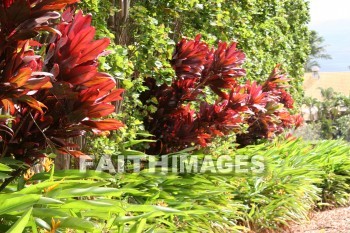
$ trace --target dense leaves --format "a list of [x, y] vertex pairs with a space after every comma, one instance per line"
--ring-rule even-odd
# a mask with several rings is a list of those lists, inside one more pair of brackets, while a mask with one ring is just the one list
[[[286, 128], [297, 126], [301, 123], [299, 117], [290, 115], [288, 109], [293, 108], [293, 99], [286, 90], [287, 80], [277, 67], [273, 71], [267, 81], [262, 86], [253, 81], [240, 84], [240, 78], [245, 75], [245, 70], [241, 67], [245, 59], [245, 54], [236, 48], [236, 43], [228, 44], [220, 41], [216, 50], [200, 40], [200, 35], [193, 40], [182, 39], [177, 45], [171, 63], [177, 76], [170, 85], [164, 83], [158, 87], [156, 79], [148, 78], [144, 84], [150, 89], [141, 95], [141, 99], [145, 105], [157, 107], [154, 112], [150, 111], [145, 120], [147, 129], [155, 136], [158, 142], [152, 145], [151, 153], [166, 153], [186, 148], [192, 145], [198, 145], [205, 146], [212, 141], [215, 136], [221, 136], [236, 132], [238, 141], [242, 146], [254, 143], [257, 139], [270, 138], [280, 133]], [[212, 103], [206, 100], [208, 91], [211, 91], [214, 102]], [[242, 124], [248, 124], [248, 132], [243, 131]]]
[[[109, 43], [107, 38], [95, 40], [95, 29], [91, 25], [91, 15], [84, 16], [81, 11], [76, 12], [74, 8], [69, 8], [61, 14], [55, 10], [63, 10], [67, 5], [77, 2], [77, 0], [51, 0], [37, 1], [15, 0], [13, 1], [3, 1], [0, 6], [0, 84], [1, 88], [0, 97], [0, 102], [4, 115], [1, 122], [0, 133], [1, 141], [0, 145], [1, 157], [13, 157], [31, 164], [47, 153], [54, 152], [66, 153], [78, 156], [82, 154], [77, 151], [77, 146], [69, 143], [67, 139], [82, 135], [87, 131], [98, 132], [108, 130], [114, 130], [119, 128], [124, 124], [114, 119], [98, 119], [108, 115], [115, 110], [114, 102], [121, 99], [122, 90], [116, 88], [116, 83], [113, 77], [108, 74], [99, 72], [97, 58], [105, 54], [105, 50]], [[47, 32], [40, 35], [40, 31]]]
[[[292, 88], [290, 90], [296, 100], [300, 102], [302, 95], [302, 78], [304, 65], [307, 59], [309, 51], [309, 31], [307, 24], [309, 20], [308, 1], [300, 0], [271, 0], [267, 1], [255, 0], [243, 0], [239, 1], [229, 0], [193, 0], [189, 1], [171, 0], [161, 0], [139, 1], [136, 0], [131, 11], [145, 12], [154, 18], [155, 24], [159, 26], [163, 25], [170, 30], [169, 37], [174, 40], [179, 40], [184, 35], [192, 37], [199, 33], [212, 45], [217, 43], [218, 40], [230, 41], [235, 40], [239, 41], [239, 48], [245, 52], [248, 58], [244, 66], [247, 70], [247, 80], [262, 82], [267, 77], [276, 64], [279, 63], [283, 65], [283, 69], [290, 75]], [[140, 24], [138, 28], [148, 28], [148, 25]], [[148, 41], [140, 39], [136, 41], [141, 44]], [[152, 33], [148, 29], [147, 33]]]
[[[30, 164], [50, 151], [68, 153], [74, 156], [85, 156], [68, 139], [92, 131], [98, 133], [102, 131], [118, 129], [123, 124], [115, 119], [105, 119], [114, 109], [114, 101], [120, 100], [123, 90], [116, 88], [116, 83], [110, 75], [98, 71], [97, 67], [112, 71], [128, 89], [137, 91], [129, 95], [129, 110], [141, 105], [137, 93], [147, 89], [139, 84], [144, 80], [148, 90], [140, 97], [149, 112], [144, 123], [158, 141], [150, 146], [153, 153], [164, 153], [178, 150], [194, 145], [209, 146], [215, 137], [235, 134], [242, 145], [253, 143], [260, 138], [270, 138], [282, 132], [283, 128], [299, 125], [300, 119], [287, 111], [293, 107], [293, 100], [289, 93], [286, 77], [276, 68], [267, 80], [261, 84], [245, 81], [246, 72], [242, 67], [246, 58], [244, 53], [236, 47], [236, 43], [219, 42], [217, 48], [213, 48], [198, 37], [194, 40], [183, 39], [177, 46], [169, 65], [163, 61], [169, 52], [169, 28], [157, 24], [151, 16], [138, 18], [145, 26], [141, 37], [134, 38], [135, 44], [129, 47], [136, 68], [132, 80], [127, 79], [131, 65], [119, 55], [125, 52], [125, 48], [114, 46], [113, 66], [120, 61], [128, 67], [108, 67], [107, 63], [100, 64], [97, 60], [104, 61], [105, 50], [109, 43], [108, 39], [95, 40], [95, 29], [90, 26], [92, 17], [70, 8], [61, 14], [57, 12], [76, 0], [9, 0], [1, 2], [0, 59], [0, 96], [2, 111], [0, 118], [1, 154], [0, 177], [6, 181], [0, 188], [0, 232], [34, 231], [141, 232], [161, 231], [210, 232], [273, 231], [290, 222], [305, 218], [309, 210], [320, 200], [333, 205], [344, 205], [348, 203], [349, 180], [348, 146], [339, 142], [326, 142], [314, 145], [293, 141], [247, 147], [237, 150], [229, 141], [211, 151], [213, 156], [226, 154], [233, 160], [243, 154], [251, 159], [246, 165], [251, 168], [252, 156], [260, 155], [266, 166], [263, 173], [229, 174], [166, 174], [162, 172], [151, 173], [145, 169], [138, 174], [121, 174], [113, 175], [90, 171], [83, 173], [77, 170], [51, 171], [52, 161], [47, 159], [42, 161], [42, 171], [37, 174], [24, 163], [13, 159], [23, 160]], [[109, 150], [110, 154], [134, 155], [156, 159], [134, 150], [111, 150], [108, 144], [102, 142], [105, 152]], [[267, 14], [263, 11], [253, 12], [254, 17], [240, 20], [239, 23], [250, 25], [245, 21], [262, 23]], [[289, 11], [288, 20], [299, 22], [299, 14], [292, 14], [300, 5], [298, 1], [294, 4], [286, 0]], [[217, 17], [212, 27], [218, 32], [227, 18], [218, 11], [210, 16]], [[200, 9], [211, 5], [212, 1], [189, 1], [185, 3]], [[20, 170], [28, 170], [17, 182], [5, 187], [10, 177], [18, 176]], [[178, 154], [205, 157], [204, 151], [193, 151], [189, 149]], [[129, 140], [123, 145], [127, 147], [150, 140]], [[166, 9], [159, 7], [160, 11], [166, 10], [170, 16], [180, 10], [175, 7]], [[250, 11], [258, 1], [242, 1]], [[216, 1], [218, 7], [225, 6], [231, 2]], [[189, 19], [179, 20], [177, 26], [186, 25]], [[147, 38], [147, 43], [137, 44], [141, 38]], [[100, 1], [88, 0], [96, 7]], [[274, 8], [276, 2], [267, 2], [268, 6]], [[109, 16], [115, 9], [106, 8]], [[270, 59], [264, 71], [273, 63]], [[200, 17], [204, 20], [213, 20], [209, 17]], [[158, 5], [148, 0], [146, 4]], [[169, 8], [175, 1], [168, 1]], [[259, 69], [250, 71], [259, 74]], [[298, 66], [294, 74], [299, 74]], [[250, 42], [244, 41], [246, 47]]]
[[[145, 90], [144, 81], [148, 78], [155, 79], [158, 86], [164, 83], [170, 86], [174, 77], [174, 72], [168, 62], [172, 57], [174, 41], [179, 41], [184, 35], [194, 38], [199, 32], [210, 46], [215, 45], [219, 39], [226, 41], [239, 41], [237, 47], [246, 53], [246, 59], [243, 65], [248, 75], [238, 81], [242, 84], [247, 81], [263, 83], [269, 75], [276, 64], [281, 64], [290, 79], [290, 87], [288, 92], [292, 94], [296, 107], [293, 112], [297, 111], [303, 91], [302, 87], [303, 67], [308, 55], [309, 45], [309, 32], [307, 25], [309, 17], [307, 0], [278, 0], [266, 1], [256, 0], [228, 1], [218, 0], [213, 1], [203, 0], [193, 0], [189, 1], [171, 0], [130, 1], [130, 7], [106, 0], [83, 0], [81, 6], [95, 16], [94, 24], [100, 37], [109, 35], [118, 46], [113, 46], [113, 54], [104, 60], [103, 68], [115, 74], [121, 86], [127, 90], [124, 96], [123, 107], [120, 113], [128, 128], [113, 139], [122, 145], [123, 138], [140, 139], [145, 129], [143, 120], [148, 111], [155, 111], [153, 104], [145, 109], [139, 97], [140, 93]], [[125, 20], [120, 18], [124, 11], [128, 11], [129, 19]], [[141, 145], [134, 148], [144, 150]], [[209, 94], [206, 99], [211, 99]]]
[[[350, 127], [349, 123], [350, 115], [350, 96], [346, 96], [342, 93], [336, 92], [331, 88], [324, 89], [320, 88], [322, 100], [310, 97], [305, 97], [303, 102], [304, 104], [303, 113], [308, 117], [310, 122], [299, 130], [296, 132], [306, 140], [321, 139], [337, 139], [342, 138], [345, 140], [350, 141]], [[312, 134], [313, 135], [318, 138], [312, 138]]]
[[[293, 222], [305, 221], [310, 210], [316, 207], [330, 207], [347, 205], [349, 201], [350, 154], [349, 145], [341, 141], [325, 141], [314, 143], [304, 142], [300, 140], [286, 140], [242, 148], [238, 150], [234, 149], [228, 143], [224, 143], [214, 151], [213, 155], [228, 155], [234, 161], [243, 155], [248, 157], [244, 164], [235, 163], [235, 172], [226, 173], [172, 174], [159, 171], [152, 173], [146, 170], [139, 173], [126, 173], [114, 175], [93, 171], [81, 172], [77, 170], [52, 171], [51, 175], [45, 172], [36, 174], [29, 180], [24, 188], [14, 183], [0, 194], [0, 231], [5, 232], [12, 228], [16, 232], [28, 231], [34, 232], [43, 230], [101, 232], [132, 232], [136, 229], [140, 232], [155, 231], [186, 232], [245, 232], [286, 231], [286, 227]], [[255, 167], [254, 160], [257, 156], [265, 167], [261, 173], [254, 172], [249, 169]], [[191, 157], [193, 152], [198, 156], [207, 156], [204, 154], [187, 150], [177, 154]], [[0, 172], [11, 170], [0, 163]], [[238, 172], [244, 168], [250, 172]], [[215, 164], [221, 163], [215, 160]]]

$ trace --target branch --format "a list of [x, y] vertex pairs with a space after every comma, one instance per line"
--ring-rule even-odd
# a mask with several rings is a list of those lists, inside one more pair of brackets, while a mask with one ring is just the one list
[[8, 184], [9, 184], [16, 178], [24, 171], [27, 169], [19, 168], [18, 169], [11, 173], [11, 177], [7, 178], [0, 187], [0, 192], [4, 190]]
[[[25, 116], [16, 130], [13, 136], [10, 140], [9, 143], [10, 143], [14, 140], [22, 127], [24, 123], [30, 114], [30, 111], [28, 111], [28, 112]], [[0, 154], [0, 159], [2, 159], [6, 154], [8, 150], [8, 144], [4, 145], [5, 147], [1, 155]]]

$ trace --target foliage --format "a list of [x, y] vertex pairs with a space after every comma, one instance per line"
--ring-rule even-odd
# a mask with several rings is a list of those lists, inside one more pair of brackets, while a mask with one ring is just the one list
[[306, 123], [293, 132], [293, 136], [298, 137], [300, 137], [307, 141], [312, 141], [321, 140], [321, 127], [320, 123]]
[[[43, 173], [39, 173], [32, 177], [30, 182], [25, 188], [15, 191], [0, 194], [1, 205], [0, 210], [1, 219], [0, 222], [0, 228], [2, 232], [9, 230], [9, 232], [22, 232], [25, 227], [31, 232], [41, 232], [40, 229], [46, 232], [54, 232], [65, 229], [76, 232], [84, 231], [87, 232], [145, 232], [142, 230], [150, 228], [146, 221], [153, 222], [151, 229], [163, 223], [154, 224], [154, 222], [158, 217], [164, 220], [174, 218], [174, 215], [186, 218], [199, 212], [200, 215], [202, 211], [181, 211], [165, 206], [157, 205], [130, 203], [123, 197], [131, 195], [151, 196], [134, 188], [122, 187], [111, 187], [116, 185], [116, 178], [110, 175], [91, 171], [87, 173], [83, 173], [76, 170], [68, 170], [66, 171], [56, 171], [51, 174]], [[15, 231], [12, 226], [10, 231], [9, 227], [15, 223], [22, 226]]]
[[[4, 114], [0, 124], [1, 130], [0, 134], [1, 138], [0, 146], [1, 158], [9, 157], [33, 165], [41, 158], [53, 152], [67, 154], [77, 157], [84, 155], [76, 149], [76, 145], [70, 143], [67, 139], [81, 135], [88, 131], [98, 132], [118, 129], [124, 124], [114, 119], [98, 119], [114, 112], [115, 107], [111, 102], [121, 99], [121, 89], [117, 89], [115, 80], [108, 74], [97, 71], [98, 63], [96, 59], [102, 55], [109, 42], [107, 38], [95, 40], [95, 29], [90, 25], [92, 16], [84, 16], [80, 11], [75, 14], [75, 9], [71, 8], [65, 11], [61, 16], [57, 11], [61, 10], [68, 4], [75, 3], [76, 0], [63, 0], [29, 1], [19, 0], [2, 2], [0, 6], [1, 17], [0, 74], [2, 89], [0, 103]], [[26, 169], [19, 167], [1, 187], [2, 189], [15, 177]], [[45, 39], [49, 35], [49, 39]]]
[[[164, 1], [135, 1], [131, 14], [131, 24], [136, 30], [128, 47], [112, 44], [110, 57], [101, 57], [109, 39], [94, 40], [95, 29], [90, 26], [91, 18], [70, 8], [61, 15], [57, 11], [76, 0], [5, 0], [0, 5], [0, 52], [1, 100], [4, 114], [0, 117], [1, 146], [0, 179], [5, 179], [0, 191], [0, 232], [54, 232], [58, 231], [89, 232], [228, 232], [280, 230], [291, 222], [305, 218], [308, 212], [317, 205], [346, 205], [349, 197], [349, 146], [340, 140], [310, 144], [298, 140], [269, 143], [237, 149], [230, 143], [217, 144], [212, 156], [226, 154], [234, 160], [240, 155], [248, 155], [247, 168], [252, 167], [252, 156], [260, 155], [266, 168], [263, 173], [195, 174], [170, 174], [160, 170], [154, 173], [146, 169], [138, 173], [109, 174], [90, 171], [84, 173], [76, 170], [56, 171], [48, 157], [42, 160], [39, 172], [35, 163], [50, 152], [60, 152], [82, 156], [67, 139], [88, 131], [98, 132], [119, 128], [122, 124], [114, 119], [98, 120], [115, 110], [111, 102], [121, 99], [121, 92], [112, 76], [97, 71], [97, 67], [112, 74], [129, 92], [125, 99], [128, 109], [121, 114], [125, 122], [134, 122], [119, 135], [104, 136], [92, 142], [92, 149], [114, 156], [119, 154], [140, 156], [145, 162], [152, 157], [128, 148], [146, 140], [137, 140], [137, 136], [148, 137], [138, 118], [144, 116], [144, 110], [135, 113], [135, 108], [142, 105], [138, 95], [147, 89], [143, 84], [145, 80], [155, 83], [154, 88], [159, 91], [158, 98], [147, 99], [149, 114], [154, 114], [172, 100], [163, 97], [175, 97], [170, 95], [161, 96], [162, 92], [177, 88], [184, 91], [178, 98], [179, 108], [189, 112], [198, 111], [191, 123], [200, 121], [212, 126], [209, 130], [199, 124], [193, 129], [207, 130], [203, 145], [211, 141], [219, 130], [225, 135], [235, 125], [221, 120], [212, 125], [207, 112], [222, 109], [223, 116], [236, 111], [242, 119], [253, 122], [262, 118], [270, 127], [261, 128], [251, 123], [247, 132], [269, 136], [284, 124], [290, 124], [287, 109], [291, 107], [291, 98], [284, 90], [285, 78], [276, 70], [261, 87], [255, 83], [235, 80], [244, 72], [236, 58], [243, 59], [243, 54], [232, 44], [220, 42], [218, 48], [211, 50], [204, 42], [183, 40], [176, 51], [176, 58], [169, 64], [174, 39], [179, 38], [181, 29], [172, 30], [171, 17], [176, 17], [176, 26], [192, 32], [190, 18], [203, 31], [213, 29], [213, 33], [202, 33], [208, 40], [214, 43], [216, 34], [224, 35], [233, 19], [244, 28], [236, 31], [243, 34], [242, 41], [251, 53], [258, 52], [257, 60], [269, 63], [261, 69], [248, 69], [258, 74], [248, 73], [248, 79], [262, 80], [260, 76], [277, 62], [265, 59], [264, 46], [271, 52], [274, 48], [262, 39], [271, 28], [278, 30], [277, 38], [267, 37], [268, 40], [289, 37], [292, 47], [287, 54], [295, 58], [296, 66], [286, 69], [295, 75], [300, 72], [299, 62], [306, 56], [302, 52], [305, 28], [299, 29], [307, 20], [304, 1], [277, 1], [272, 4], [259, 1], [234, 2], [240, 7], [228, 7], [232, 2], [216, 1], [217, 8], [210, 7], [211, 1], [169, 1], [164, 9]], [[98, 19], [98, 36], [112, 35], [118, 31], [104, 26], [100, 23], [118, 11], [107, 1], [86, 0]], [[187, 149], [167, 156], [182, 155], [205, 157], [207, 151]], [[200, 137], [179, 143], [179, 149], [191, 146]], [[281, 32], [274, 24], [275, 17], [270, 23], [270, 14], [280, 17]], [[238, 102], [231, 111], [227, 106], [236, 98]], [[199, 99], [202, 95], [206, 98], [201, 111]], [[199, 54], [186, 47], [199, 46]], [[257, 31], [250, 33], [249, 25], [256, 25]], [[269, 103], [280, 108], [267, 111]], [[281, 58], [281, 50], [276, 48], [276, 59]], [[270, 118], [271, 115], [280, 117], [281, 122]], [[257, 39], [252, 44], [243, 38]], [[275, 47], [291, 45], [283, 43], [277, 43]], [[205, 11], [191, 11], [194, 6]], [[154, 8], [144, 7], [143, 4], [153, 4]], [[191, 101], [191, 108], [183, 108]], [[152, 112], [152, 101], [157, 105]], [[254, 66], [254, 62], [248, 63], [246, 67]], [[232, 33], [237, 29], [233, 28], [226, 33]], [[172, 16], [158, 19], [165, 14]], [[190, 58], [181, 62], [181, 57]], [[111, 7], [100, 8], [100, 4]], [[209, 22], [198, 22], [199, 18]], [[267, 28], [260, 31], [262, 24]], [[133, 72], [132, 79], [127, 78]], [[197, 17], [200, 12], [204, 17]]]
[[[349, 158], [350, 154], [349, 145], [341, 141], [322, 141], [315, 143], [310, 143], [299, 140], [284, 140], [232, 150], [225, 145], [216, 149], [216, 155], [228, 154], [235, 161], [237, 156], [248, 155], [245, 168], [253, 166], [252, 157], [259, 156], [265, 167], [263, 173], [249, 172], [212, 173], [165, 173], [162, 169], [152, 173], [146, 169], [138, 173], [125, 173], [113, 175], [92, 171], [82, 172], [74, 170], [43, 172], [30, 177], [26, 182], [9, 185], [0, 195], [0, 228], [3, 233], [12, 226], [32, 232], [49, 231], [53, 229], [62, 230], [94, 232], [165, 232], [192, 232], [196, 231], [215, 232], [284, 231], [291, 222], [300, 221], [307, 218], [309, 211], [316, 207], [330, 207], [348, 204], [349, 197], [350, 167]], [[171, 155], [203, 156], [207, 156], [199, 151], [187, 150]], [[0, 165], [1, 172], [7, 172], [12, 169], [5, 165]]]
[[[176, 77], [170, 85], [163, 83], [158, 87], [156, 79], [148, 78], [144, 84], [149, 88], [141, 96], [142, 103], [148, 107], [148, 113], [144, 121], [147, 130], [156, 137], [157, 142], [151, 145], [150, 153], [167, 153], [180, 150], [193, 145], [200, 145], [204, 147], [212, 141], [214, 137], [236, 133], [238, 142], [242, 146], [251, 144], [262, 138], [270, 138], [282, 132], [284, 128], [293, 127], [301, 123], [299, 116], [291, 116], [288, 110], [293, 108], [293, 99], [286, 90], [288, 80], [281, 73], [277, 66], [273, 71], [267, 81], [262, 86], [252, 81], [243, 85], [239, 84], [239, 78], [245, 75], [245, 71], [241, 66], [245, 59], [245, 54], [236, 48], [236, 43], [227, 44], [223, 42], [219, 42], [217, 49], [211, 48], [197, 36], [194, 40], [182, 39], [177, 45], [171, 61]], [[248, 129], [246, 133], [243, 129], [242, 124], [248, 124]]]
[[320, 126], [319, 133], [321, 139], [334, 139], [343, 138], [349, 141], [350, 137], [350, 128], [349, 124], [350, 110], [350, 98], [340, 93], [335, 92], [331, 87], [326, 89], [321, 89], [321, 93], [323, 100], [319, 100], [310, 98], [304, 98], [304, 104], [310, 108], [314, 106], [318, 108], [317, 116], [318, 116], [317, 120], [310, 122], [310, 127]]
[[[309, 46], [309, 32], [307, 26], [309, 19], [308, 2], [303, 0], [284, 0], [262, 1], [258, 0], [228, 1], [218, 0], [212, 1], [202, 0], [184, 1], [174, 0], [168, 1], [134, 1], [133, 9], [138, 10], [141, 6], [147, 16], [152, 16], [156, 21], [158, 25], [163, 25], [171, 30], [170, 38], [176, 41], [181, 39], [184, 35], [192, 37], [200, 33], [211, 45], [216, 44], [219, 39], [227, 41], [239, 41], [238, 48], [245, 51], [248, 59], [245, 65], [248, 80], [262, 82], [269, 74], [276, 64], [283, 64], [283, 69], [291, 76], [292, 91], [294, 98], [299, 101], [302, 93], [302, 81], [303, 67], [307, 59]], [[137, 24], [136, 27], [140, 28], [149, 26]]]
[[340, 137], [344, 139], [345, 140], [350, 141], [350, 128], [349, 124], [350, 120], [350, 114], [342, 116], [337, 119], [336, 119], [335, 123], [337, 127], [338, 133], [338, 137]]
[[[119, 18], [121, 10], [118, 4], [113, 4], [109, 1], [104, 1], [84, 0], [79, 5], [85, 12], [89, 12], [95, 17], [92, 23], [96, 29], [98, 38], [107, 36], [112, 39], [108, 49], [110, 54], [102, 59], [99, 57], [100, 65], [100, 69], [106, 71], [114, 76], [118, 86], [122, 86], [125, 91], [123, 94], [123, 99], [118, 105], [116, 109], [116, 113], [112, 116], [124, 121], [124, 127], [108, 136], [102, 138], [89, 134], [87, 139], [86, 152], [99, 156], [103, 155], [106, 148], [112, 148], [113, 153], [117, 154], [124, 148], [128, 141], [141, 140], [147, 141], [149, 136], [146, 132], [142, 120], [144, 112], [136, 110], [143, 105], [139, 99], [140, 93], [145, 90], [143, 83], [145, 78], [151, 76], [159, 76], [160, 73], [165, 74], [173, 71], [168, 63], [163, 63], [168, 66], [168, 70], [161, 62], [167, 61], [172, 51], [174, 42], [167, 42], [168, 29], [158, 25], [155, 19], [151, 16], [144, 13], [141, 9], [135, 8], [129, 13], [133, 15], [133, 22], [129, 21], [125, 22]], [[134, 149], [144, 150], [148, 143], [137, 143], [132, 145]], [[141, 28], [134, 25], [143, 25]], [[112, 151], [108, 151], [108, 155]], [[135, 37], [131, 38], [133, 34]]]
[[[192, 209], [207, 207], [210, 211], [205, 219], [210, 225], [210, 232], [218, 230], [234, 232], [238, 230], [242, 231], [250, 229], [256, 232], [262, 232], [266, 230], [281, 230], [292, 222], [303, 220], [313, 208], [318, 208], [347, 205], [349, 196], [350, 167], [349, 158], [349, 145], [341, 141], [326, 141], [314, 143], [309, 143], [298, 140], [283, 141], [252, 146], [233, 151], [225, 146], [217, 148], [214, 155], [228, 155], [233, 158], [245, 155], [249, 156], [245, 168], [252, 166], [250, 157], [260, 156], [266, 167], [263, 173], [249, 172], [241, 173], [237, 170], [233, 173], [197, 174], [179, 174], [175, 176], [167, 174], [151, 174], [146, 170], [138, 174], [123, 175], [121, 182], [128, 187], [147, 191], [153, 198], [139, 196], [136, 200], [142, 203], [146, 201], [152, 203], [162, 203], [174, 208], [186, 207]], [[194, 219], [189, 223], [191, 227], [200, 220]], [[186, 225], [181, 225], [180, 230], [189, 231]], [[197, 156], [201, 156], [201, 152], [194, 152]], [[236, 226], [246, 226], [241, 229]]]
[[310, 54], [307, 60], [306, 65], [306, 71], [312, 71], [311, 68], [312, 66], [316, 66], [320, 67], [319, 63], [316, 61], [319, 59], [332, 59], [332, 58], [326, 51], [326, 45], [322, 44], [324, 43], [324, 38], [319, 35], [316, 31], [312, 30], [310, 32], [310, 36], [309, 41], [311, 49]]
[[[123, 105], [118, 114], [125, 124], [127, 128], [110, 137], [111, 142], [129, 138], [133, 140], [143, 138], [138, 133], [144, 134], [145, 128], [143, 120], [149, 109], [144, 109], [140, 100], [140, 93], [145, 91], [144, 81], [148, 78], [156, 79], [158, 85], [165, 83], [169, 86], [175, 77], [174, 72], [169, 63], [175, 42], [181, 39], [184, 35], [192, 37], [200, 33], [210, 45], [217, 44], [219, 39], [230, 41], [239, 41], [238, 48], [246, 52], [247, 57], [244, 67], [247, 71], [247, 75], [238, 81], [242, 84], [248, 80], [263, 83], [277, 63], [282, 64], [283, 70], [287, 71], [291, 86], [289, 90], [298, 105], [302, 94], [302, 80], [303, 66], [308, 55], [308, 46], [309, 34], [306, 25], [309, 19], [307, 2], [302, 0], [264, 1], [253, 0], [245, 1], [181, 1], [177, 0], [167, 1], [130, 1], [129, 18], [126, 20], [119, 18], [125, 9], [115, 2], [114, 6], [110, 1], [83, 0], [80, 5], [84, 10], [94, 14], [94, 25], [97, 29], [99, 36], [110, 36], [115, 44], [109, 47], [113, 55], [107, 57], [101, 66], [116, 77], [117, 81], [126, 91], [123, 97]], [[145, 150], [141, 144], [135, 147], [140, 150]], [[102, 146], [99, 150], [103, 150]]]

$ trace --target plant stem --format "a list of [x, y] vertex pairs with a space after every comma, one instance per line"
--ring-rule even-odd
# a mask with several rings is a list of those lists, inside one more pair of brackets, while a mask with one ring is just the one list
[[[22, 127], [24, 123], [31, 113], [30, 112], [29, 110], [28, 112], [20, 123], [20, 124], [16, 130], [13, 136], [10, 140], [9, 143], [11, 143], [12, 142], [15, 137], [16, 139], [16, 137], [18, 133]], [[2, 159], [6, 154], [8, 150], [8, 146], [7, 144], [3, 146], [5, 146], [5, 147], [1, 155], [0, 154], [0, 159]]]
[[0, 188], [0, 192], [5, 189], [8, 184], [12, 182], [15, 178], [19, 176], [24, 170], [23, 168], [19, 168], [16, 170], [12, 173], [11, 172], [11, 177], [10, 177], [6, 179], [5, 180], [1, 185]]

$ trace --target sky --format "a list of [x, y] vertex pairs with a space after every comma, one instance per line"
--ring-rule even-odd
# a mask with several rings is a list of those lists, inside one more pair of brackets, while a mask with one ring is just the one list
[[326, 50], [332, 56], [333, 60], [318, 60], [321, 67], [321, 72], [329, 72], [350, 71], [349, 67], [350, 65], [350, 0], [309, 0], [310, 6], [311, 21], [309, 25], [309, 28], [318, 32], [325, 40], [324, 44], [327, 45]]

